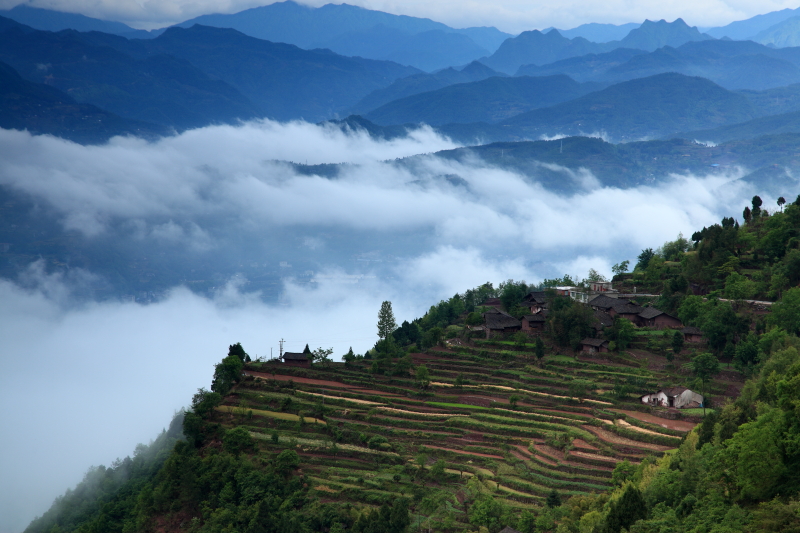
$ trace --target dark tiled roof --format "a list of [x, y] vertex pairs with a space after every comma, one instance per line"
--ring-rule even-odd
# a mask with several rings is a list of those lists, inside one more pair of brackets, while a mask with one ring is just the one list
[[608, 341], [602, 340], [604, 339], [592, 338], [586, 338], [581, 341], [581, 344], [599, 347], [606, 343]]
[[598, 295], [588, 302], [589, 305], [593, 307], [598, 307], [604, 309], [608, 309], [617, 306], [621, 304], [628, 304], [631, 302], [626, 299], [616, 298], [612, 298], [605, 295]]
[[595, 310], [594, 314], [601, 326], [606, 327], [612, 327], [614, 323], [613, 318], [609, 314], [604, 311], [600, 310]]
[[682, 329], [681, 331], [683, 334], [698, 335], [702, 335], [702, 331], [698, 328], [689, 326]]
[[645, 319], [651, 319], [665, 313], [654, 307], [647, 307], [638, 315]]
[[613, 306], [614, 311], [619, 314], [635, 314], [637, 315], [643, 311], [642, 307], [632, 303], [626, 303]]
[[498, 533], [521, 533], [521, 532], [517, 530], [510, 527], [511, 526], [507, 526]]
[[521, 327], [521, 322], [515, 318], [504, 313], [485, 313], [484, 317], [486, 321], [486, 327], [490, 329], [501, 329], [517, 327]]
[[480, 305], [487, 306], [497, 306], [502, 305], [500, 299], [498, 298], [488, 298]]
[[545, 318], [543, 315], [539, 314], [535, 314], [533, 315], [525, 315], [524, 318], [528, 320], [530, 322], [545, 322]]
[[300, 361], [304, 361], [308, 360], [307, 354], [301, 353], [288, 352], [284, 352], [283, 357], [284, 360]]
[[669, 387], [671, 388], [662, 389], [662, 393], [663, 392], [668, 396], [677, 396], [679, 395], [688, 389], [684, 387]]
[[530, 291], [523, 299], [523, 301], [545, 301], [546, 297], [546, 291]]

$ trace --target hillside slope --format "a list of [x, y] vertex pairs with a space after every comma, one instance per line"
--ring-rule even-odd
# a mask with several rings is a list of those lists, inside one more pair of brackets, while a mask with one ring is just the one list
[[[199, 389], [191, 404], [153, 444], [109, 468], [91, 469], [85, 480], [27, 528], [26, 533], [89, 531], [116, 532], [182, 529], [187, 524], [200, 533], [231, 531], [402, 533], [415, 530], [500, 532], [506, 525], [526, 533], [544, 532], [706, 530], [790, 532], [800, 526], [797, 440], [800, 424], [796, 410], [800, 372], [800, 268], [800, 252], [790, 244], [800, 232], [800, 199], [773, 214], [761, 209], [761, 198], [755, 197], [742, 225], [730, 216], [693, 234], [642, 251], [631, 274], [626, 260], [612, 282], [613, 290], [643, 289], [629, 302], [602, 296], [586, 305], [547, 288], [566, 283], [587, 292], [590, 280], [550, 279], [536, 286], [508, 279], [495, 289], [490, 282], [437, 303], [421, 318], [387, 326], [389, 333], [363, 356], [347, 352], [340, 363], [330, 361], [332, 350], [316, 349], [308, 362], [252, 361], [238, 342], [215, 368], [211, 391]], [[637, 326], [620, 315], [632, 309], [667, 313], [673, 327]], [[677, 397], [688, 387], [699, 406], [682, 408], [641, 400], [657, 391]], [[527, 332], [499, 332], [516, 320], [498, 308], [531, 322], [535, 308], [543, 328]], [[603, 329], [597, 307], [619, 310]], [[778, 296], [776, 303], [746, 300], [768, 293]]]
[[34, 134], [50, 134], [77, 142], [88, 144], [101, 143], [116, 135], [131, 135], [152, 139], [169, 133], [168, 129], [151, 124], [127, 120], [91, 105], [78, 103], [66, 94], [48, 85], [32, 83], [21, 78], [17, 72], [7, 64], [0, 62], [0, 128], [26, 130]]

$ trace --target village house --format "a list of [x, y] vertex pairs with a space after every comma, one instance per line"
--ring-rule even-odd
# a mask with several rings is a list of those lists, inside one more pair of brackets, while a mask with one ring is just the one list
[[645, 309], [638, 305], [633, 303], [620, 304], [622, 305], [613, 306], [607, 311], [610, 316], [613, 317], [619, 316], [620, 318], [624, 318], [630, 321], [637, 326], [642, 326], [642, 320], [639, 314]]
[[532, 314], [537, 314], [547, 308], [547, 304], [545, 291], [531, 291], [525, 296], [519, 306], [529, 309]]
[[585, 353], [601, 353], [609, 351], [608, 346], [608, 341], [602, 339], [594, 338], [586, 338], [581, 341], [581, 351]]
[[502, 334], [520, 331], [522, 327], [522, 323], [517, 319], [512, 316], [505, 313], [494, 310], [493, 312], [487, 312], [482, 315], [485, 321], [486, 337], [489, 338], [492, 333], [500, 333]]
[[639, 315], [642, 327], [643, 326], [653, 327], [657, 329], [672, 328], [678, 328], [682, 327], [681, 320], [654, 307], [646, 307]]
[[531, 315], [526, 315], [522, 317], [521, 323], [521, 327], [522, 331], [528, 332], [537, 331], [543, 331], [545, 326], [545, 316], [541, 314], [535, 314]]
[[[589, 283], [589, 290], [592, 292], [602, 293], [607, 292], [612, 294], [618, 292], [612, 288], [612, 283], [609, 281], [594, 281]], [[608, 295], [612, 297], [614, 296]]]
[[641, 402], [647, 405], [681, 409], [684, 408], [690, 408], [703, 407], [704, 400], [703, 396], [688, 389], [683, 387], [672, 387], [657, 391], [657, 392], [641, 396]]
[[686, 342], [697, 343], [703, 342], [704, 340], [702, 332], [699, 328], [690, 326], [682, 329], [681, 331], [683, 334]]
[[614, 320], [609, 314], [604, 311], [600, 310], [594, 310], [594, 315], [596, 319], [594, 324], [595, 330], [601, 333], [603, 332], [605, 328], [612, 327], [614, 324]]
[[283, 362], [288, 366], [309, 368], [311, 365], [311, 361], [307, 354], [303, 353], [288, 352], [284, 352], [282, 356]]

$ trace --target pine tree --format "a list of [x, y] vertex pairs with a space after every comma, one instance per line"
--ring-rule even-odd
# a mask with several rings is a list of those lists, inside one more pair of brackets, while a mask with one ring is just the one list
[[546, 505], [551, 508], [557, 507], [561, 505], [561, 498], [557, 491], [554, 488], [548, 495], [546, 501]]
[[391, 301], [384, 301], [381, 305], [378, 316], [378, 334], [381, 340], [387, 339], [397, 327], [392, 308]]

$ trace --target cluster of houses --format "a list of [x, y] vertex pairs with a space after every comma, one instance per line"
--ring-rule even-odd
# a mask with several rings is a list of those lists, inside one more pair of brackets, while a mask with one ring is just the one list
[[[556, 294], [569, 297], [592, 308], [596, 319], [594, 326], [599, 334], [604, 328], [613, 326], [615, 317], [625, 318], [638, 327], [681, 330], [686, 342], [695, 343], [703, 342], [702, 332], [696, 327], [684, 327], [679, 318], [651, 306], [642, 307], [612, 288], [610, 282], [591, 283], [588, 289], [573, 287], [555, 287]], [[494, 334], [505, 334], [520, 331], [531, 333], [544, 331], [548, 309], [544, 291], [533, 291], [527, 294], [520, 306], [531, 312], [518, 319], [503, 311], [501, 302], [498, 298], [488, 299], [483, 305], [488, 309], [483, 313], [484, 325], [470, 328], [475, 331], [484, 332], [487, 339]], [[641, 402], [648, 405], [669, 408], [703, 407], [703, 396], [683, 387], [673, 387], [642, 396]], [[593, 337], [582, 339], [581, 351], [588, 353], [609, 352], [608, 341], [598, 337]]]
[[[628, 299], [612, 288], [610, 282], [592, 282], [588, 289], [573, 287], [558, 287], [554, 289], [557, 294], [570, 297], [591, 307], [596, 317], [595, 326], [599, 334], [607, 327], [613, 326], [615, 317], [625, 318], [638, 327], [681, 329], [687, 342], [703, 342], [702, 334], [698, 328], [683, 326], [679, 318], [651, 306], [642, 307]], [[494, 334], [503, 334], [521, 331], [529, 333], [544, 331], [548, 310], [544, 291], [532, 291], [525, 296], [520, 306], [531, 312], [518, 319], [503, 311], [501, 301], [497, 298], [488, 299], [483, 305], [488, 309], [483, 314], [484, 324], [471, 330], [484, 332], [487, 339]], [[582, 351], [592, 353], [608, 351], [608, 342], [598, 338], [587, 338], [582, 341]]]

